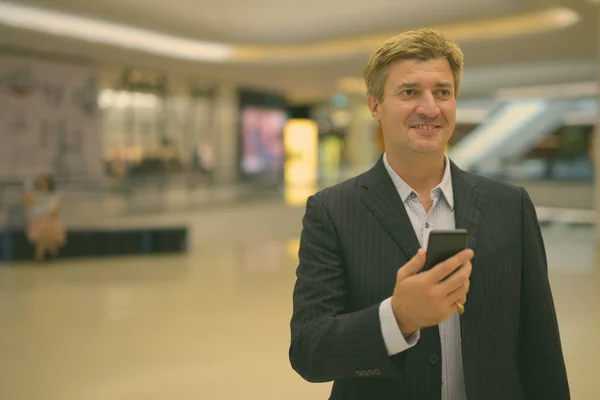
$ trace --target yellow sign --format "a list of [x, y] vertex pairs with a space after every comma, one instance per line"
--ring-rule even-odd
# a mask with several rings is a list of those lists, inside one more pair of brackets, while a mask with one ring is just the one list
[[317, 188], [318, 164], [318, 129], [317, 125], [314, 121], [307, 119], [292, 119], [287, 122], [284, 131], [284, 146], [286, 154], [286, 160], [284, 165], [285, 199], [286, 203], [293, 206], [304, 205], [308, 197], [316, 192]]

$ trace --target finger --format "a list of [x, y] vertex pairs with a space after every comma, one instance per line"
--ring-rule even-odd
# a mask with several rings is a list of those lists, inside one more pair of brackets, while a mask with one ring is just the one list
[[461, 287], [467, 282], [468, 282], [471, 275], [472, 269], [472, 265], [470, 261], [467, 261], [464, 265], [460, 267], [449, 277], [443, 281], [439, 283], [440, 289], [443, 293], [449, 294]]
[[426, 254], [423, 249], [419, 249], [415, 256], [405, 264], [398, 270], [397, 277], [397, 281], [402, 281], [408, 277], [413, 275], [420, 271], [423, 267], [425, 263], [426, 259]]
[[467, 295], [469, 290], [469, 282], [467, 282], [467, 283], [456, 290], [447, 296], [448, 305], [449, 304], [453, 304], [457, 302], [457, 301], [461, 303], [461, 304], [465, 304]]
[[441, 263], [438, 264], [426, 272], [429, 278], [433, 282], [437, 283], [443, 280], [456, 270], [467, 262], [471, 260], [474, 255], [473, 251], [470, 249], [465, 249]]

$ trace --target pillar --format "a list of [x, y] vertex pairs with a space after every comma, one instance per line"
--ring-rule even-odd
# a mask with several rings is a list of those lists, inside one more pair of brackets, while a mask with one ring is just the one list
[[346, 150], [348, 166], [351, 170], [350, 173], [354, 175], [363, 171], [371, 167], [375, 160], [376, 156], [376, 136], [375, 123], [367, 106], [366, 96], [355, 96], [349, 96], [347, 109], [350, 117], [346, 138]]
[[214, 141], [215, 169], [215, 177], [217, 182], [224, 182], [229, 183], [237, 179], [238, 135], [239, 116], [238, 103], [238, 95], [236, 86], [228, 83], [224, 83], [219, 86], [215, 107], [215, 112], [212, 136]]

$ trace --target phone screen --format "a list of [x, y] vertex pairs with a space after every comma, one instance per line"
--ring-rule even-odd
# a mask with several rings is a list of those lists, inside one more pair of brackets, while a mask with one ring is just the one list
[[467, 248], [468, 244], [468, 232], [464, 229], [457, 229], [455, 230], [434, 230], [430, 232], [427, 250], [427, 255], [424, 270], [429, 269], [453, 256], [459, 252]]

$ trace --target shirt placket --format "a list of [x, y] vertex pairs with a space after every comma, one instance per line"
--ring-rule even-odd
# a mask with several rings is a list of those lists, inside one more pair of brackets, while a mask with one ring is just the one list
[[428, 245], [429, 234], [434, 228], [435, 230], [435, 225], [431, 222], [434, 218], [434, 214], [438, 202], [439, 196], [435, 191], [431, 196], [433, 203], [428, 213], [424, 208], [420, 202], [419, 198], [417, 197], [418, 204], [417, 205], [421, 223], [419, 224], [420, 228], [420, 234], [422, 246], [426, 249]]

